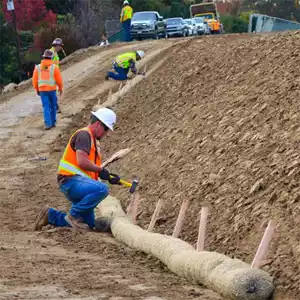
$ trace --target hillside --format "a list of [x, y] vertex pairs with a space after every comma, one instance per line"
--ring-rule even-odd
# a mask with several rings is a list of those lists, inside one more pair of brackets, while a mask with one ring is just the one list
[[[194, 40], [179, 52], [169, 57], [163, 68], [139, 86], [119, 104], [117, 111], [119, 118], [117, 133], [108, 142], [107, 150], [117, 150], [121, 141], [125, 142], [124, 146], [134, 146], [135, 151], [125, 159], [115, 171], [128, 176], [137, 175], [142, 179], [143, 211], [140, 222], [146, 226], [159, 198], [166, 202], [158, 231], [171, 234], [182, 199], [189, 199], [191, 203], [181, 238], [193, 243], [197, 241], [198, 216], [201, 204], [208, 203], [211, 208], [207, 248], [241, 258], [250, 263], [253, 258], [267, 221], [271, 219], [276, 220], [278, 227], [269, 256], [271, 260], [265, 268], [275, 277], [278, 288], [298, 293], [300, 285], [300, 234], [299, 230], [300, 194], [300, 150], [299, 146], [300, 132], [299, 95], [300, 91], [299, 68], [300, 57], [298, 50], [300, 33], [294, 33], [265, 36], [253, 36], [250, 40], [246, 35]], [[120, 199], [126, 197], [125, 193], [116, 192]]]
[[[161, 67], [132, 89], [114, 108], [118, 117], [116, 131], [102, 142], [104, 157], [122, 148], [133, 147], [133, 152], [109, 169], [129, 180], [134, 174], [141, 179], [140, 186], [142, 205], [138, 221], [140, 226], [147, 226], [158, 199], [163, 199], [165, 203], [156, 231], [168, 234], [172, 233], [182, 199], [190, 199], [190, 205], [181, 238], [193, 244], [197, 241], [198, 216], [202, 204], [209, 204], [210, 210], [206, 248], [251, 262], [267, 221], [272, 218], [277, 224], [276, 236], [273, 240], [265, 269], [274, 276], [280, 300], [295, 300], [300, 291], [300, 216], [300, 184], [300, 155], [299, 151], [300, 129], [299, 101], [300, 85], [300, 57], [298, 53], [300, 32], [273, 35], [228, 35], [189, 39], [182, 45], [171, 41], [156, 41], [137, 45], [145, 48], [149, 59], [147, 69], [152, 69], [153, 63], [165, 59]], [[35, 215], [45, 203], [58, 208], [66, 209], [68, 205], [57, 187], [56, 174], [57, 163], [71, 133], [88, 122], [93, 105], [106, 100], [109, 89], [116, 89], [119, 85], [104, 81], [105, 71], [118, 51], [128, 49], [128, 45], [123, 48], [97, 54], [80, 63], [78, 67], [87, 63], [86, 73], [70, 82], [65, 97], [61, 102], [63, 111], [58, 128], [49, 132], [42, 132], [42, 116], [35, 113], [10, 126], [10, 135], [2, 139], [0, 189], [3, 209], [0, 213], [3, 232], [1, 253], [5, 259], [1, 264], [2, 273], [9, 277], [5, 285], [20, 295], [20, 287], [26, 288], [27, 295], [50, 299], [51, 289], [58, 288], [56, 297], [96, 297], [101, 291], [106, 299], [158, 299], [190, 299], [213, 300], [222, 299], [213, 292], [194, 286], [170, 273], [157, 261], [125, 247], [106, 235], [98, 234], [82, 234], [50, 229], [37, 234], [30, 231]], [[129, 191], [114, 186], [112, 193], [126, 206], [130, 199]], [[31, 161], [34, 156], [46, 157], [47, 161]], [[149, 289], [138, 289], [136, 285], [150, 285]], [[88, 284], [79, 280], [80, 276], [87, 279]], [[13, 102], [22, 100], [22, 93]], [[34, 268], [37, 260], [40, 269]]]

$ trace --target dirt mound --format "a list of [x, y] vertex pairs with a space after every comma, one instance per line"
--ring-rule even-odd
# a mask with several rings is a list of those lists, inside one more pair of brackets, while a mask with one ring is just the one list
[[[300, 293], [299, 251], [300, 237], [300, 204], [300, 155], [299, 151], [300, 125], [299, 105], [300, 79], [299, 32], [251, 37], [242, 35], [197, 39], [168, 59], [161, 69], [137, 87], [117, 107], [118, 127], [115, 133], [105, 144], [105, 148], [114, 151], [122, 147], [134, 146], [135, 150], [112, 170], [126, 176], [137, 175], [142, 179], [141, 192], [144, 198], [140, 223], [146, 225], [158, 199], [163, 199], [166, 203], [158, 230], [168, 234], [172, 232], [181, 200], [188, 198], [191, 202], [182, 238], [192, 243], [196, 243], [199, 211], [202, 203], [208, 203], [211, 207], [206, 248], [251, 262], [263, 232], [264, 222], [270, 219], [276, 220], [278, 227], [269, 255], [270, 260], [265, 269], [275, 276], [278, 289]], [[121, 199], [129, 198], [125, 191], [115, 190], [115, 194]]]

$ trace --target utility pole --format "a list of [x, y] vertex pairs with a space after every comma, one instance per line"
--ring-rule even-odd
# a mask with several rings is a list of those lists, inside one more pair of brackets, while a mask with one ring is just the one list
[[22, 78], [21, 77], [21, 65], [20, 50], [20, 46], [18, 34], [16, 22], [16, 15], [14, 7], [14, 3], [13, 0], [7, 0], [7, 10], [12, 12], [12, 20], [15, 33], [16, 48], [17, 50], [17, 56], [18, 72], [19, 81], [21, 82]]

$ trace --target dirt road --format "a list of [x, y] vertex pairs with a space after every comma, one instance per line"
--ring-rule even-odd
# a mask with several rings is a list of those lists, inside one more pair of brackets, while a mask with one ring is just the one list
[[[116, 53], [130, 49], [132, 45], [101, 52], [75, 64], [63, 72], [67, 88], [64, 99], [61, 100], [62, 113], [59, 117], [58, 126], [49, 132], [44, 132], [39, 98], [30, 90], [16, 96], [0, 105], [0, 137], [1, 141], [0, 184], [0, 197], [1, 201], [0, 220], [1, 231], [0, 242], [0, 299], [90, 299], [143, 299], [148, 300], [171, 299], [193, 299], [212, 300], [223, 299], [213, 292], [190, 284], [167, 271], [158, 261], [121, 245], [108, 235], [100, 234], [77, 234], [73, 232], [53, 229], [49, 228], [40, 233], [32, 232], [32, 224], [40, 208], [46, 203], [58, 208], [66, 209], [67, 202], [57, 189], [56, 176], [57, 163], [71, 132], [88, 122], [90, 109], [94, 104], [105, 101], [110, 88], [116, 89], [117, 85], [112, 82], [104, 82], [104, 75]], [[177, 49], [174, 41], [157, 41], [144, 43], [133, 47], [141, 47], [147, 51], [148, 60], [158, 60], [166, 47], [171, 47], [167, 52], [172, 53]], [[47, 160], [39, 160], [38, 157], [42, 157]]]

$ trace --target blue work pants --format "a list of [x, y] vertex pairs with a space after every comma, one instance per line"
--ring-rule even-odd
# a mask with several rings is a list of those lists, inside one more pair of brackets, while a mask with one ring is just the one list
[[56, 119], [57, 101], [57, 97], [55, 89], [54, 91], [41, 91], [40, 94], [41, 99], [43, 108], [44, 121], [46, 128], [50, 128], [56, 125]]
[[[66, 197], [72, 204], [69, 214], [73, 217], [81, 220], [85, 223], [92, 229], [95, 225], [95, 219], [94, 210], [99, 203], [107, 197], [109, 193], [109, 189], [107, 185], [101, 182], [83, 176], [75, 175], [67, 181], [60, 186], [60, 190], [63, 192]], [[55, 209], [50, 207], [48, 215], [48, 223], [54, 225], [58, 227], [71, 227], [65, 220], [66, 213]]]
[[119, 80], [121, 81], [126, 80], [129, 78], [127, 77], [129, 70], [129, 68], [125, 69], [120, 67], [115, 64], [113, 67], [116, 72], [117, 73], [112, 72], [108, 72], [108, 76], [113, 79], [115, 80]]
[[124, 33], [124, 41], [126, 42], [130, 42], [131, 40], [131, 19], [129, 19], [125, 21], [122, 24], [122, 25]]

